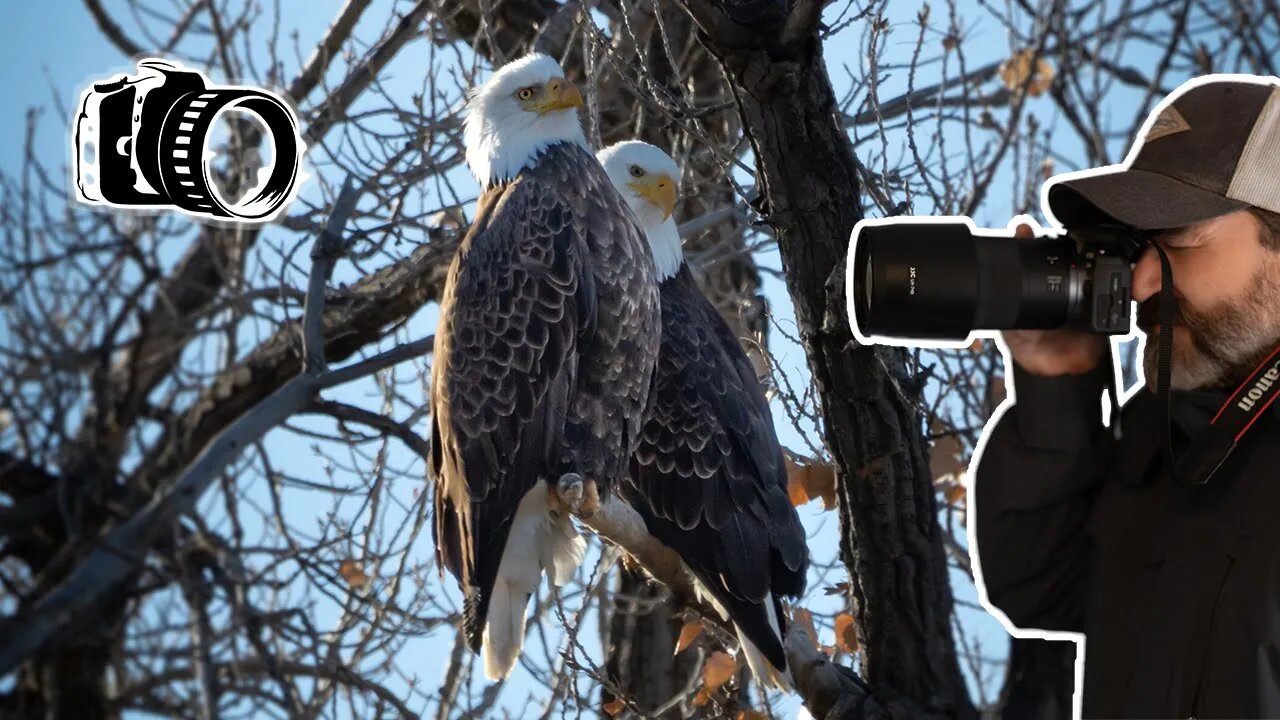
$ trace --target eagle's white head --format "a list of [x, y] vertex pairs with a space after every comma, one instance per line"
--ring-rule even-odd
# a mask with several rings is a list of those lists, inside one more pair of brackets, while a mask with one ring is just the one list
[[588, 148], [580, 123], [577, 110], [583, 106], [583, 99], [577, 87], [565, 78], [563, 70], [553, 58], [540, 53], [532, 53], [505, 65], [471, 93], [467, 105], [464, 123], [464, 141], [467, 163], [482, 186], [509, 180], [530, 164], [541, 151], [557, 142], [571, 142]]
[[671, 215], [677, 200], [679, 170], [671, 157], [656, 146], [641, 141], [624, 141], [610, 146], [600, 151], [597, 156], [613, 184], [628, 204], [649, 241], [659, 281], [676, 274], [683, 262], [682, 246], [677, 227]]

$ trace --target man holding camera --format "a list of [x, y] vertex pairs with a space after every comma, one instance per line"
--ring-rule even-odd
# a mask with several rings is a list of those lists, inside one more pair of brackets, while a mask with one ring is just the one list
[[988, 602], [1019, 628], [1084, 633], [1084, 717], [1280, 717], [1280, 501], [1280, 403], [1271, 404], [1280, 388], [1280, 80], [1239, 76], [1211, 76], [1188, 83], [1160, 104], [1125, 169], [1059, 181], [1047, 187], [1048, 208], [1069, 231], [1105, 224], [1126, 226], [1149, 242], [1132, 269], [1132, 298], [1138, 303], [1137, 326], [1147, 334], [1143, 362], [1147, 387], [1137, 390], [1120, 411], [1120, 434], [1104, 425], [1101, 396], [1114, 377], [1107, 336], [1065, 330], [1005, 332], [1016, 402], [989, 424], [974, 467], [975, 550]]

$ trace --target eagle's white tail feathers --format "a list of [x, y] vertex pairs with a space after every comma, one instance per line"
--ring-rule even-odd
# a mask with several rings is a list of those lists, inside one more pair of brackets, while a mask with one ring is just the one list
[[[747, 663], [758, 682], [765, 687], [770, 687], [790, 692], [793, 687], [793, 682], [788, 669], [780, 670], [772, 665], [769, 661], [753, 642], [735, 624], [735, 630], [739, 640], [741, 649]], [[780, 643], [783, 641], [782, 634], [775, 610], [773, 598], [771, 594], [765, 597], [765, 605], [771, 626]]]
[[584, 558], [587, 543], [578, 533], [569, 517], [565, 515], [552, 521], [552, 553], [551, 564], [553, 569], [552, 578], [555, 586], [562, 586], [569, 582]]
[[512, 670], [522, 648], [526, 616], [526, 608], [529, 595], [513, 583], [508, 582], [500, 577], [495, 583], [491, 597], [482, 642], [483, 657], [486, 675], [491, 681], [506, 678]]
[[487, 677], [492, 680], [502, 679], [510, 674], [522, 649], [528, 601], [540, 583], [544, 570], [550, 570], [557, 585], [567, 581], [576, 570], [585, 552], [585, 541], [580, 537], [567, 517], [553, 519], [549, 510], [547, 485], [539, 481], [521, 498], [504, 550], [491, 596], [482, 639], [482, 652]]

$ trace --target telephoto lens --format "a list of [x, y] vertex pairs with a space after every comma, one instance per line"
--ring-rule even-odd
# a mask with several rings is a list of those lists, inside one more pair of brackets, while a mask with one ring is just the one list
[[896, 218], [890, 221], [862, 221], [854, 231], [848, 299], [853, 320], [863, 336], [950, 341], [963, 341], [974, 331], [1071, 327], [1102, 334], [1124, 334], [1130, 330], [1130, 270], [1147, 239], [1126, 228], [1101, 227], [1056, 237], [1019, 238], [975, 234], [965, 219], [915, 221]]

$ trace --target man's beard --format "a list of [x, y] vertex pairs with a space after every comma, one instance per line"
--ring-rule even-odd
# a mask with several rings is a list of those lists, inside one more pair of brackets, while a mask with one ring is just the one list
[[[1270, 354], [1280, 340], [1280, 275], [1268, 262], [1268, 267], [1260, 268], [1251, 280], [1249, 289], [1237, 298], [1203, 310], [1193, 308], [1174, 298], [1173, 328], [1182, 327], [1188, 336], [1176, 341], [1172, 347], [1170, 382], [1171, 388], [1177, 390], [1197, 390], [1234, 389]], [[1147, 388], [1155, 390], [1158, 382], [1159, 316], [1159, 292], [1139, 305], [1137, 324], [1147, 334], [1143, 362]]]

